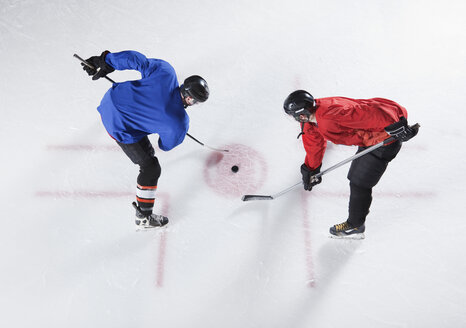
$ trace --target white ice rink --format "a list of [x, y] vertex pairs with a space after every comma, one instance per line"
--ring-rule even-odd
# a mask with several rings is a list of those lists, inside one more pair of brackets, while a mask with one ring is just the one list
[[[429, 0], [306, 0], [172, 1], [2, 0], [0, 8], [1, 213], [0, 225], [0, 328], [46, 327], [229, 328], [388, 327], [466, 327], [465, 152], [466, 91], [466, 3], [462, 0], [433, 1]], [[163, 169], [158, 188], [157, 211], [171, 218], [166, 230], [135, 232], [133, 202], [138, 170], [103, 129], [96, 107], [110, 84], [105, 80], [91, 81], [72, 54], [88, 58], [107, 49], [114, 52], [131, 49], [172, 63], [181, 81], [192, 73], [202, 75], [209, 83], [212, 97], [204, 104], [188, 109], [191, 120], [189, 133], [210, 146], [231, 149], [227, 155], [213, 152], [188, 139], [169, 153], [155, 150]], [[419, 135], [405, 145], [374, 190], [374, 198], [367, 224], [365, 241], [334, 240], [328, 237], [329, 227], [346, 219], [349, 188], [346, 176], [349, 164], [324, 176], [323, 182], [310, 193], [298, 189], [272, 201], [243, 203], [240, 196], [246, 193], [273, 194], [299, 181], [304, 154], [298, 124], [282, 112], [284, 98], [297, 88], [309, 90], [315, 97], [344, 96], [355, 98], [383, 97], [395, 100], [408, 109], [410, 123], [421, 123]], [[329, 145], [323, 165], [323, 169], [354, 154], [357, 147]], [[114, 72], [110, 77], [117, 81], [140, 78], [138, 72]], [[232, 165], [240, 166], [237, 174], [231, 172]], [[156, 146], [157, 134], [150, 137]]]

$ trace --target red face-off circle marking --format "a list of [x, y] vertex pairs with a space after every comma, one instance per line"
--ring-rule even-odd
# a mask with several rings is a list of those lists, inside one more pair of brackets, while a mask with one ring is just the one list
[[[239, 197], [245, 194], [255, 193], [264, 184], [267, 174], [267, 168], [265, 160], [259, 152], [247, 146], [239, 144], [225, 145], [224, 148], [230, 151], [227, 153], [215, 152], [210, 155], [205, 162], [204, 177], [206, 184], [216, 192], [221, 195], [227, 197]], [[237, 169], [233, 169], [236, 165]]]

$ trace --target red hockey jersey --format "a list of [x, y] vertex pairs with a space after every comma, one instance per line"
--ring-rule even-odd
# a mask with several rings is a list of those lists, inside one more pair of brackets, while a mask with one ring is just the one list
[[363, 99], [354, 99], [342, 97], [329, 97], [325, 98], [316, 99], [316, 119], [317, 123], [305, 123], [304, 125], [302, 138], [304, 147], [306, 151], [305, 163], [309, 168], [314, 169], [320, 166], [325, 152], [327, 140], [335, 144], [363, 146], [371, 146], [389, 137], [384, 128], [389, 125], [398, 121], [401, 116], [407, 117], [407, 113], [406, 109], [393, 101], [381, 98]]

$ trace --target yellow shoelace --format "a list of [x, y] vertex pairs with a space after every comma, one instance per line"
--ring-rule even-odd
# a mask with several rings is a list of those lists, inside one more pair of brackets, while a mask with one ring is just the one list
[[335, 225], [337, 233], [338, 232], [339, 232], [349, 229], [351, 229], [351, 227], [347, 222], [343, 222], [345, 223], [337, 224]]

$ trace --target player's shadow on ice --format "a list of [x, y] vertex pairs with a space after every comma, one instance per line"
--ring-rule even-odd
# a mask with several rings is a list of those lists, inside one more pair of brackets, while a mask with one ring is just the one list
[[345, 268], [351, 260], [358, 249], [361, 245], [362, 240], [342, 240], [329, 238], [319, 249], [315, 257], [315, 270], [316, 274], [314, 288], [309, 289], [304, 297], [301, 305], [297, 307], [295, 313], [288, 317], [295, 318], [295, 322], [290, 323], [290, 327], [301, 327], [304, 322], [308, 322], [309, 317], [318, 317], [321, 311], [320, 307], [325, 306], [326, 295], [331, 289], [333, 283], [338, 280]]

